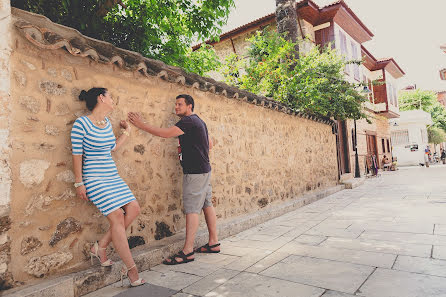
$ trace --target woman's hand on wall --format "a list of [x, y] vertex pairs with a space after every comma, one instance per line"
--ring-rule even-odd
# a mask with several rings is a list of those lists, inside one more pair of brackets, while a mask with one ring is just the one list
[[129, 112], [128, 114], [128, 118], [130, 122], [131, 123], [138, 128], [144, 130], [143, 127], [145, 126], [144, 123], [144, 122], [140, 114], [138, 113], [133, 112]]
[[77, 196], [83, 200], [88, 201], [89, 199], [87, 197], [86, 191], [86, 187], [83, 185], [82, 185], [77, 188], [76, 187]]

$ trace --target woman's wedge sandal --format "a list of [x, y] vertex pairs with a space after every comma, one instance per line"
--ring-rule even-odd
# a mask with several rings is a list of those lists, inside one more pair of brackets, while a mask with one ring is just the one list
[[[195, 254], [192, 252], [186, 255], [183, 251], [181, 251], [167, 259], [171, 260], [169, 261], [165, 260], [164, 259], [163, 264], [168, 265], [174, 265], [186, 263], [194, 261], [196, 259], [189, 259], [187, 258]], [[182, 259], [182, 261], [177, 261], [176, 257]]]
[[[200, 253], [220, 253], [220, 250], [212, 250], [212, 248], [216, 248], [216, 247], [220, 246], [220, 243], [218, 243], [214, 245], [209, 246], [208, 242], [207, 244], [204, 245], [196, 249], [195, 248], [195, 252]], [[203, 250], [204, 249], [206, 250]]]

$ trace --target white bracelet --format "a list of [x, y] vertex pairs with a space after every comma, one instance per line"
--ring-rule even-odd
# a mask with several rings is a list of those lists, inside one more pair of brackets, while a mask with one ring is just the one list
[[129, 137], [130, 135], [129, 131], [128, 131], [125, 129], [121, 129], [121, 133]]
[[74, 183], [74, 187], [77, 188], [85, 184], [82, 182], [78, 182], [80, 183]]

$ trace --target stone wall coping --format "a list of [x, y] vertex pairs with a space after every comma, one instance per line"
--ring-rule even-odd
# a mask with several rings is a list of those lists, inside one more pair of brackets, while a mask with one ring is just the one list
[[54, 23], [45, 16], [21, 10], [16, 8], [12, 8], [13, 24], [22, 36], [39, 48], [47, 50], [53, 50], [64, 49], [73, 56], [88, 58], [98, 63], [107, 64], [112, 64], [126, 71], [137, 72], [146, 77], [157, 77], [166, 81], [198, 89], [204, 92], [211, 92], [228, 98], [247, 102], [259, 106], [328, 125], [334, 126], [336, 122], [329, 118], [309, 114], [263, 96], [259, 96], [215, 80], [192, 73], [188, 73], [184, 70], [178, 67], [167, 65], [160, 61], [144, 57], [139, 53], [116, 47], [109, 43], [85, 36], [75, 29]]
[[[8, 297], [44, 297], [48, 296], [69, 297], [75, 297], [85, 295], [101, 288], [117, 282], [120, 278], [120, 269], [123, 264], [118, 260], [111, 268], [106, 268], [97, 266], [78, 272], [67, 275], [46, 280], [41, 283], [23, 288], [17, 288], [5, 291], [3, 296]], [[340, 191], [344, 189], [345, 185], [338, 185], [330, 188], [305, 194], [290, 201], [271, 206], [257, 212], [230, 219], [218, 224], [218, 232], [221, 239], [229, 237], [260, 224]], [[152, 267], [161, 263], [162, 259], [173, 254], [183, 247], [185, 235], [184, 230], [174, 235], [148, 245], [137, 247], [132, 250], [133, 257], [140, 271], [148, 270]], [[196, 244], [201, 245], [207, 242], [208, 238], [207, 230], [201, 228], [197, 233], [196, 240]]]

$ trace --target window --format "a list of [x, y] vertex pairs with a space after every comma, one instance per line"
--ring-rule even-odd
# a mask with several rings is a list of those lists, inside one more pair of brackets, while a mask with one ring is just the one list
[[[347, 41], [346, 36], [340, 29], [339, 31], [340, 43], [341, 55], [345, 56], [346, 57], [348, 56], [347, 47]], [[349, 65], [346, 65], [344, 72], [347, 74], [349, 74]]]
[[393, 145], [405, 145], [409, 143], [409, 139], [408, 130], [400, 130], [398, 131], [394, 131], [391, 133], [391, 137]]
[[[354, 41], [351, 41], [352, 57], [352, 59], [356, 60], [360, 60], [358, 52], [358, 47]], [[353, 70], [354, 78], [358, 81], [360, 81], [360, 72], [359, 65], [357, 64], [353, 64]]]
[[390, 142], [388, 138], [387, 141], [387, 151], [390, 153], [391, 152], [390, 147]]
[[388, 103], [393, 105], [393, 97], [392, 86], [390, 82], [387, 82], [386, 88], [387, 90], [387, 95]]
[[397, 92], [395, 87], [393, 87], [393, 91], [395, 103], [395, 106], [398, 107], [398, 101]]
[[386, 140], [382, 139], [382, 152], [385, 153], [386, 152], [385, 147], [385, 141]]

